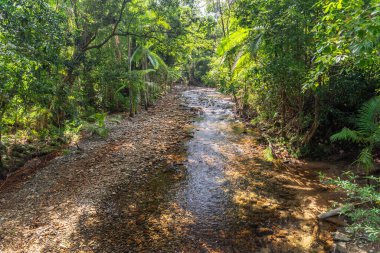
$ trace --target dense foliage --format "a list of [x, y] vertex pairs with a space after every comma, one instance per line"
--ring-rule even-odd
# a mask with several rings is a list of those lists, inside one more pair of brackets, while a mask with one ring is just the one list
[[266, 124], [273, 136], [277, 136], [277, 140], [288, 144], [290, 149], [300, 155], [305, 154], [314, 155], [332, 152], [328, 137], [344, 127], [353, 127], [353, 117], [362, 104], [377, 94], [379, 87], [379, 60], [380, 18], [378, 1], [322, 0], [313, 0], [249, 1], [241, 0], [239, 1], [221, 1], [219, 19], [230, 20], [221, 38], [213, 64], [213, 68], [205, 79], [210, 85], [217, 85], [234, 96], [238, 109], [242, 116], [253, 119], [253, 123]]
[[373, 154], [376, 149], [380, 144], [380, 130], [379, 126], [380, 104], [380, 97], [377, 96], [365, 103], [362, 107], [358, 116], [355, 120], [357, 130], [352, 130], [348, 128], [343, 128], [342, 131], [331, 136], [332, 141], [348, 141], [364, 145], [364, 148], [361, 150], [358, 161], [360, 164], [366, 171], [368, 173], [374, 168], [375, 164]]
[[[39, 142], [55, 146], [72, 140], [73, 133], [77, 134], [82, 128], [101, 135], [107, 134], [104, 128], [105, 113], [129, 111], [129, 115], [133, 116], [141, 109], [146, 109], [162, 94], [168, 91], [173, 83], [182, 80], [194, 80], [199, 76], [198, 71], [206, 72], [207, 57], [202, 59], [203, 53], [207, 51], [212, 55], [212, 47], [205, 39], [212, 36], [215, 20], [201, 15], [192, 1], [170, 0], [161, 1], [149, 0], [109, 0], [105, 1], [89, 0], [55, 1], [41, 0], [0, 0], [0, 170], [5, 175], [4, 169], [20, 165], [10, 160], [17, 155], [15, 145]], [[203, 70], [195, 65], [203, 63]], [[202, 43], [193, 42], [192, 38]]]
[[[216, 86], [233, 97], [239, 114], [265, 131], [270, 143], [282, 143], [295, 155], [317, 156], [356, 148], [359, 163], [369, 174], [375, 167], [380, 140], [379, 114], [380, 68], [380, 5], [378, 0], [140, 0], [0, 0], [0, 176], [5, 176], [10, 169], [22, 165], [13, 159], [23, 153], [45, 153], [64, 143], [74, 141], [82, 130], [104, 136], [108, 133], [104, 123], [109, 112], [126, 112], [132, 117], [141, 110], [146, 110], [175, 83]], [[345, 190], [360, 189], [354, 183]], [[28, 143], [41, 143], [26, 149]], [[340, 186], [346, 181], [337, 181]]]
[[[348, 176], [329, 181], [346, 192], [348, 197], [346, 207], [342, 210], [352, 221], [351, 227], [353, 231], [366, 233], [371, 240], [379, 240], [379, 193], [378, 177], [367, 175], [375, 174], [378, 163], [380, 124], [380, 104], [379, 100], [380, 82], [380, 3], [376, 0], [251, 0], [228, 1], [214, 0], [211, 5], [218, 19], [220, 39], [211, 64], [211, 69], [203, 79], [206, 84], [219, 86], [222, 91], [232, 94], [240, 115], [260, 127], [268, 140], [269, 145], [264, 154], [267, 160], [273, 160], [272, 142], [286, 147], [290, 153], [297, 156], [303, 155], [319, 157], [353, 151], [359, 155], [356, 159], [361, 176]], [[366, 180], [362, 181], [364, 173]]]
[[347, 201], [342, 209], [342, 213], [348, 216], [352, 221], [348, 228], [354, 233], [364, 234], [372, 241], [377, 241], [380, 237], [380, 210], [379, 206], [380, 202], [380, 194], [378, 190], [380, 182], [380, 178], [371, 176], [367, 178], [373, 181], [373, 184], [369, 185], [360, 185], [357, 183], [358, 177], [349, 172], [344, 175], [348, 178], [346, 179], [337, 178], [337, 179], [328, 180], [328, 183], [337, 185], [339, 190], [344, 190], [347, 194]]

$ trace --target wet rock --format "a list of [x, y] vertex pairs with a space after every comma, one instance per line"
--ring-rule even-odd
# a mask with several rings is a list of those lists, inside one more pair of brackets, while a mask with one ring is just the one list
[[340, 226], [346, 226], [347, 224], [347, 223], [343, 216], [332, 216], [334, 217], [329, 217], [325, 219], [325, 221], [329, 221], [328, 222], [336, 224]]
[[349, 242], [351, 239], [346, 234], [339, 232], [335, 232], [334, 235], [334, 241], [347, 242]]

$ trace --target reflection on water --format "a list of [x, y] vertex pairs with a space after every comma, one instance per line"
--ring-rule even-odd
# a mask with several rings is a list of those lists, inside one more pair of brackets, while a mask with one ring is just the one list
[[[324, 252], [323, 245], [316, 243], [317, 229], [312, 212], [306, 208], [318, 206], [318, 190], [313, 182], [305, 181], [305, 175], [296, 175], [293, 171], [275, 167], [262, 159], [262, 149], [256, 141], [259, 137], [253, 132], [247, 133], [242, 124], [235, 119], [231, 100], [212, 89], [199, 88], [183, 92], [184, 103], [193, 111], [199, 111], [199, 116], [190, 129], [194, 135], [186, 144], [184, 157], [177, 149], [169, 156], [173, 159], [178, 156], [180, 161], [176, 166], [163, 164], [161, 169], [150, 169], [151, 175], [147, 176], [144, 181], [138, 180], [118, 187], [112, 197], [104, 200], [103, 206], [93, 218], [99, 222], [89, 226], [89, 218], [83, 218], [81, 233], [88, 237], [87, 244], [97, 240], [99, 252], [310, 252], [310, 248], [318, 252]], [[297, 197], [299, 193], [303, 193], [302, 198]], [[101, 213], [102, 209], [109, 211]]]
[[[243, 124], [235, 119], [232, 101], [213, 89], [191, 89], [182, 93], [188, 106], [199, 111], [201, 119], [194, 122], [194, 136], [187, 144], [186, 178], [175, 188], [176, 193], [173, 201], [192, 216], [192, 222], [187, 225], [187, 232], [181, 239], [191, 245], [188, 250], [192, 251], [211, 252], [304, 252], [310, 249], [314, 239], [312, 233], [313, 227], [307, 219], [298, 219], [294, 216], [297, 212], [288, 208], [300, 205], [294, 197], [294, 192], [282, 188], [282, 183], [275, 179], [276, 174], [273, 170], [273, 165], [261, 159], [261, 152], [256, 141], [258, 136], [251, 132], [247, 133]], [[301, 231], [301, 236], [293, 232], [303, 226], [306, 231]], [[285, 180], [293, 178], [285, 176]]]
[[196, 219], [192, 229], [193, 236], [196, 236], [199, 241], [204, 240], [208, 243], [217, 245], [228, 239], [224, 237], [227, 232], [233, 231], [233, 226], [236, 222], [231, 214], [235, 211], [228, 193], [229, 183], [225, 176], [226, 163], [231, 155], [239, 155], [240, 151], [239, 146], [234, 143], [235, 138], [233, 125], [234, 119], [234, 115], [232, 110], [233, 104], [230, 100], [221, 96], [218, 92], [208, 89], [199, 89], [187, 91], [183, 93], [189, 107], [195, 107], [201, 109], [202, 120], [195, 122], [194, 137], [187, 143], [187, 148], [188, 160], [186, 166], [188, 175], [186, 180], [178, 191], [176, 198], [183, 208], [190, 211]]

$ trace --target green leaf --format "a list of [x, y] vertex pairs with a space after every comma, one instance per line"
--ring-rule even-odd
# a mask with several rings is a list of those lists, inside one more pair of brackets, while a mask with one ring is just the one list
[[227, 54], [237, 48], [242, 46], [248, 37], [250, 29], [241, 28], [236, 31], [227, 37], [223, 39], [219, 46], [217, 50], [217, 54], [220, 56]]
[[359, 131], [363, 134], [367, 136], [370, 136], [378, 131], [379, 127], [379, 122], [378, 118], [380, 114], [380, 96], [378, 96], [373, 98], [367, 102], [361, 107], [359, 111], [359, 115], [357, 119], [357, 123]]
[[357, 131], [354, 131], [348, 128], [343, 128], [341, 131], [335, 134], [330, 137], [330, 140], [334, 142], [339, 141], [350, 141], [356, 143], [362, 142], [363, 140], [360, 136]]

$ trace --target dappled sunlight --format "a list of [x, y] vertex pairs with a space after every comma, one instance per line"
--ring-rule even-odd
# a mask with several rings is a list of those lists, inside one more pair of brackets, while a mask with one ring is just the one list
[[306, 187], [294, 185], [285, 185], [282, 187], [286, 188], [298, 190], [307, 191], [312, 191], [315, 189], [311, 187]]
[[147, 221], [149, 228], [149, 235], [153, 240], [157, 240], [163, 236], [169, 236], [173, 233], [180, 236], [183, 235], [185, 236], [188, 231], [188, 226], [195, 223], [192, 213], [179, 207], [177, 203], [172, 203], [157, 217], [148, 217]]
[[[117, 253], [140, 252], [200, 252], [254, 252], [258, 253], [352, 251], [380, 252], [380, 246], [372, 246], [380, 233], [378, 197], [380, 158], [380, 74], [380, 6], [377, 0], [104, 0], [0, 0], [0, 253], [31, 252], [86, 252]], [[344, 234], [344, 240], [330, 233], [335, 229]]]
[[[257, 144], [257, 133], [241, 130], [243, 124], [234, 122], [232, 118], [226, 117], [223, 112], [229, 116], [230, 110], [228, 106], [220, 105], [213, 95], [206, 92], [199, 93], [199, 89], [193, 92], [187, 91], [185, 95], [191, 106], [203, 108], [202, 119], [194, 123], [194, 135], [187, 145], [186, 179], [181, 183], [176, 195], [177, 203], [191, 213], [192, 223], [188, 225], [187, 233], [192, 236], [196, 250], [202, 248], [207, 252], [220, 252], [216, 242], [224, 243], [239, 251], [250, 251], [268, 245], [275, 253], [283, 248], [293, 252], [302, 252], [309, 249], [316, 239], [312, 229], [317, 226], [309, 222], [315, 217], [313, 212], [307, 211], [317, 208], [314, 198], [306, 202], [295, 195], [300, 191], [306, 194], [312, 194], [314, 185], [289, 171], [285, 173], [278, 173], [277, 169], [270, 163], [264, 160], [261, 155], [263, 148]], [[163, 222], [171, 222], [172, 216], [163, 216]], [[299, 209], [305, 203], [310, 205], [305, 209]], [[309, 227], [299, 233], [300, 227]], [[178, 220], [181, 225], [181, 215], [177, 215]]]
[[[21, 234], [17, 236], [24, 236], [22, 235], [32, 234], [32, 236], [28, 236], [28, 244], [23, 246], [24, 252], [45, 252], [45, 248], [51, 246], [57, 246], [63, 250], [68, 250], [76, 243], [72, 240], [72, 236], [78, 233], [78, 229], [77, 224], [79, 224], [82, 215], [85, 214], [94, 216], [96, 213], [96, 206], [89, 204], [81, 204], [79, 205], [69, 201], [67, 202], [63, 202], [59, 207], [53, 208], [49, 207], [43, 220], [32, 214], [28, 217], [24, 217], [25, 220], [12, 221], [12, 224], [7, 222], [1, 225], [8, 227], [22, 227]], [[96, 217], [86, 221], [86, 225], [92, 226], [100, 222]], [[55, 235], [54, 239], [52, 240], [45, 238], [46, 235]], [[11, 231], [2, 231], [5, 233], [11, 233]], [[4, 252], [14, 252], [13, 250], [9, 251], [5, 250]], [[70, 212], [64, 211], [69, 208]], [[96, 243], [96, 239], [95, 241], [92, 243]]]
[[[155, 145], [152, 154], [143, 152], [140, 160], [136, 160], [132, 170], [122, 163], [108, 161], [101, 166], [106, 170], [103, 175], [109, 175], [108, 170], [120, 171], [130, 179], [113, 180], [98, 197], [98, 201], [81, 203], [71, 202], [65, 203], [71, 213], [63, 213], [56, 210], [47, 210], [46, 221], [35, 221], [33, 227], [25, 227], [25, 232], [32, 228], [36, 236], [30, 240], [30, 251], [43, 251], [50, 248], [58, 248], [65, 252], [94, 252], [106, 249], [111, 252], [261, 252], [304, 252], [316, 247], [323, 250], [324, 245], [318, 242], [318, 226], [315, 222], [315, 215], [326, 208], [325, 201], [319, 196], [320, 184], [314, 178], [313, 174], [301, 174], [292, 168], [276, 166], [262, 158], [263, 147], [257, 144], [257, 133], [242, 130], [242, 124], [230, 117], [232, 110], [231, 104], [222, 96], [215, 97], [213, 90], [207, 89], [201, 93], [188, 91], [184, 95], [191, 105], [206, 109], [199, 120], [193, 123], [192, 132], [187, 134], [194, 136], [183, 146], [171, 146], [176, 140]], [[99, 158], [113, 158], [123, 161], [128, 154], [142, 147], [151, 147], [157, 137], [152, 131], [140, 142], [134, 142], [135, 136], [123, 142], [110, 144], [108, 148], [112, 152]], [[55, 226], [58, 239], [54, 241], [42, 241], [38, 236], [53, 230], [49, 226]], [[80, 185], [92, 185], [96, 187], [96, 181], [84, 177], [80, 179], [72, 179]], [[95, 158], [90, 158], [93, 163], [87, 173], [98, 173], [99, 168]], [[63, 189], [64, 183], [52, 183], [50, 189], [52, 193]], [[137, 168], [144, 172], [140, 175]], [[18, 226], [15, 222], [10, 227]]]
[[233, 202], [237, 205], [241, 207], [249, 207], [251, 211], [247, 211], [247, 209], [241, 209], [245, 211], [243, 212], [248, 212], [252, 211], [257, 212], [258, 210], [267, 211], [272, 211], [276, 210], [279, 206], [279, 203], [277, 203], [277, 200], [273, 198], [271, 199], [257, 194], [257, 190], [238, 190], [234, 192], [233, 198]]

